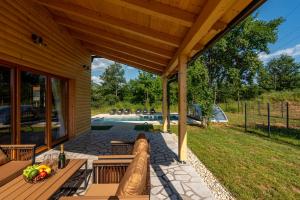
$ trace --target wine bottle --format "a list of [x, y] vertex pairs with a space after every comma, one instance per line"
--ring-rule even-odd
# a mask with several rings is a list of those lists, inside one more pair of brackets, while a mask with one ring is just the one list
[[60, 146], [61, 150], [60, 148], [60, 153], [58, 159], [58, 169], [61, 169], [65, 167], [66, 161], [65, 155], [64, 152], [64, 146], [62, 143]]

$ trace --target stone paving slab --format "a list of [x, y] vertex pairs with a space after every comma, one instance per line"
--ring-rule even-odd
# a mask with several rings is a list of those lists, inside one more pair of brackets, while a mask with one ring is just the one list
[[[214, 199], [212, 193], [206, 184], [191, 165], [179, 162], [177, 156], [178, 143], [171, 134], [165, 133], [153, 133], [147, 132], [146, 135], [150, 142], [151, 148], [151, 199], [182, 199], [186, 200], [193, 199]], [[110, 130], [92, 131], [81, 135], [65, 143], [65, 150], [67, 158], [84, 158], [88, 159], [88, 168], [91, 169], [93, 160], [97, 159], [97, 155], [101, 155], [110, 154], [110, 140], [127, 140], [132, 141], [137, 137], [138, 132], [134, 130], [134, 124], [120, 124], [113, 126]], [[37, 157], [37, 161], [45, 159], [50, 154], [58, 155], [58, 147], [42, 154]], [[76, 192], [70, 193], [74, 195], [82, 195], [85, 191], [79, 188]], [[78, 177], [73, 180], [70, 180], [70, 185], [76, 184], [74, 182], [78, 181]]]

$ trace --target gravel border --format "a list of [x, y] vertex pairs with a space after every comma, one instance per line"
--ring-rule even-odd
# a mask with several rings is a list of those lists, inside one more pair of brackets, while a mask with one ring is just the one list
[[[217, 179], [205, 166], [192, 151], [188, 148], [187, 149], [187, 163], [194, 167], [196, 171], [208, 186], [212, 193], [215, 198], [215, 199], [220, 200], [235, 200], [235, 199], [232, 195]], [[172, 133], [173, 136], [176, 141], [178, 142], [178, 138], [176, 134]]]

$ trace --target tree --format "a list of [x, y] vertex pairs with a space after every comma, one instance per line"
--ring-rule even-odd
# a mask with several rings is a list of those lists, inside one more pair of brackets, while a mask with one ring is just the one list
[[212, 111], [213, 101], [213, 91], [211, 87], [209, 85], [209, 80], [208, 71], [204, 64], [200, 60], [196, 60], [188, 69], [188, 100], [189, 104], [198, 104], [201, 106], [203, 118], [202, 119], [203, 124], [206, 126]]
[[131, 80], [128, 84], [128, 88], [129, 92], [125, 98], [130, 100], [133, 103], [144, 103], [145, 106], [148, 107], [153, 104], [161, 100], [161, 89], [162, 91], [161, 81], [160, 77], [157, 76], [147, 72], [144, 72], [140, 71], [138, 76], [135, 80]]
[[300, 64], [295, 62], [295, 60], [293, 57], [286, 55], [280, 55], [279, 57], [271, 59], [266, 65], [264, 71], [263, 69], [260, 75], [259, 83], [261, 87], [268, 90], [271, 89], [280, 91], [282, 90], [289, 89], [293, 89], [297, 87], [299, 82], [299, 78]]
[[107, 100], [108, 102], [109, 100], [110, 104], [113, 104], [121, 99], [120, 96], [120, 92], [122, 88], [126, 82], [124, 75], [124, 70], [120, 64], [116, 63], [114, 63], [105, 69], [105, 71], [100, 76], [101, 81], [102, 79], [102, 85], [101, 85], [103, 92], [103, 94]]
[[[210, 86], [213, 87], [216, 94], [216, 99], [221, 96], [216, 93], [226, 94], [230, 88], [223, 86], [225, 85], [229, 86], [233, 89], [237, 86], [239, 90], [244, 85], [252, 86], [248, 88], [253, 88], [255, 78], [258, 72], [263, 66], [263, 64], [260, 60], [258, 54], [262, 52], [269, 52], [268, 44], [273, 43], [277, 40], [278, 27], [283, 21], [282, 17], [268, 21], [259, 20], [254, 16], [250, 16], [230, 31], [212, 47], [206, 50], [200, 58], [208, 69]], [[235, 94], [235, 99], [239, 99], [239, 92], [229, 91]]]

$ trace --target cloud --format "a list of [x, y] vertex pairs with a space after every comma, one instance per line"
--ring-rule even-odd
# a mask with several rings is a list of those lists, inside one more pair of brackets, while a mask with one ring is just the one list
[[109, 60], [102, 58], [95, 58], [93, 61], [92, 66], [92, 70], [102, 71], [102, 72], [110, 65], [114, 63], [114, 61]]
[[265, 52], [259, 54], [259, 59], [264, 62], [264, 63], [269, 61], [271, 59], [279, 56], [283, 54], [288, 55], [294, 57], [299, 56], [300, 54], [300, 44], [298, 44], [293, 47], [280, 50], [274, 52], [270, 54], [263, 53]]
[[100, 84], [102, 81], [99, 76], [92, 76], [91, 79], [94, 83]]

